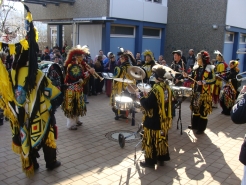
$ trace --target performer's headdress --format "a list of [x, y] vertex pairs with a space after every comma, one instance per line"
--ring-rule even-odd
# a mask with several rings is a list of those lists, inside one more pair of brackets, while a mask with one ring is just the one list
[[215, 49], [214, 54], [221, 56], [223, 59], [223, 56], [221, 52], [217, 50], [216, 51]]
[[234, 68], [238, 73], [240, 70], [238, 67], [239, 63], [239, 59], [235, 59], [237, 60], [231, 60], [229, 64], [233, 66], [230, 68]]
[[166, 74], [166, 70], [164, 68], [163, 69], [161, 65], [159, 68], [158, 66], [154, 73], [155, 74], [155, 78], [160, 81], [164, 81], [166, 79], [165, 74]]
[[82, 46], [82, 47], [79, 45], [77, 45], [77, 46], [69, 50], [68, 55], [67, 53], [67, 58], [65, 62], [65, 66], [67, 66], [73, 62], [74, 60], [75, 62], [75, 57], [78, 56], [86, 55], [90, 54], [89, 51], [89, 49], [87, 45]]
[[9, 45], [10, 54], [15, 54], [15, 60], [13, 66], [13, 67], [16, 71], [16, 75], [15, 79], [17, 85], [17, 79], [19, 68], [28, 65], [28, 73], [25, 79], [25, 82], [24, 89], [29, 93], [33, 90], [36, 85], [36, 77], [38, 68], [37, 57], [37, 53], [39, 52], [39, 48], [37, 42], [38, 38], [38, 34], [37, 30], [34, 26], [33, 24], [32, 15], [28, 7], [24, 4], [25, 10], [26, 8], [27, 14], [25, 23], [26, 33], [26, 38], [20, 41], [20, 43]]
[[154, 56], [152, 51], [150, 50], [146, 50], [142, 53], [146, 58], [146, 56], [150, 56], [151, 59], [154, 60]]
[[175, 50], [177, 51], [173, 51], [172, 54], [176, 54], [175, 53], [179, 55], [180, 56], [182, 56], [182, 51], [180, 50]]
[[204, 65], [210, 64], [210, 57], [208, 52], [204, 50], [200, 51], [197, 55], [197, 58], [201, 58], [203, 62]]
[[126, 61], [128, 61], [133, 64], [137, 63], [136, 62], [136, 59], [135, 58], [130, 50], [124, 50], [124, 48], [120, 47], [118, 47], [120, 51], [118, 52], [117, 53], [118, 56], [120, 56], [124, 57]]

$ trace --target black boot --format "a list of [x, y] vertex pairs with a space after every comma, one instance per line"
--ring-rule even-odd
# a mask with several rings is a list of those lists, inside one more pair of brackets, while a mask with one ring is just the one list
[[197, 130], [196, 134], [203, 134], [206, 128], [208, 120], [203, 118], [200, 118], [200, 124], [199, 122], [198, 132]]
[[43, 146], [44, 158], [46, 162], [46, 168], [50, 170], [54, 170], [53, 169], [58, 167], [62, 164], [60, 162], [56, 160], [56, 149], [49, 147], [48, 146], [44, 144]]
[[191, 125], [188, 126], [189, 129], [192, 129], [197, 130], [198, 128], [199, 123], [200, 119], [200, 115], [193, 115], [192, 117], [192, 121]]

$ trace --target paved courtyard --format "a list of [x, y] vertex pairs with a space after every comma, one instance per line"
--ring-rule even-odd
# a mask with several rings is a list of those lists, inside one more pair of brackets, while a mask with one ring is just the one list
[[122, 150], [117, 141], [112, 141], [104, 136], [109, 132], [119, 130], [137, 131], [137, 124], [141, 122], [142, 113], [136, 113], [136, 126], [131, 126], [131, 120], [125, 120], [115, 121], [113, 112], [109, 106], [109, 98], [104, 94], [101, 95], [88, 97], [90, 102], [87, 107], [88, 111], [86, 116], [79, 119], [85, 123], [75, 131], [68, 130], [66, 127], [66, 119], [60, 108], [56, 113], [57, 123], [59, 130], [57, 144], [58, 148], [57, 152], [58, 159], [62, 164], [60, 167], [52, 171], [46, 171], [42, 150], [40, 150], [41, 157], [38, 159], [40, 166], [34, 177], [29, 179], [22, 173], [21, 166], [20, 157], [12, 152], [11, 147], [11, 133], [9, 123], [5, 121], [3, 126], [0, 127], [0, 185], [11, 184], [18, 184], [22, 185], [33, 184], [37, 185], [46, 184], [62, 184], [81, 185], [85, 184], [96, 185], [133, 185], [142, 184], [165, 185], [178, 184], [193, 185], [208, 184], [239, 185], [243, 172], [243, 165], [238, 161], [238, 157], [240, 149], [246, 129], [246, 124], [240, 125], [233, 124], [230, 117], [220, 114], [222, 108], [214, 109], [209, 118], [208, 126], [204, 135], [196, 135], [187, 128], [190, 122], [189, 98], [182, 103], [182, 113], [183, 135], [180, 135], [180, 130], [177, 130], [177, 126], [178, 110], [173, 121], [173, 125], [169, 133], [169, 148], [171, 160], [166, 162], [164, 166], [157, 166], [156, 169], [141, 168], [138, 161], [144, 159], [139, 146], [137, 149], [137, 163], [134, 165], [134, 160], [135, 146], [138, 141], [127, 143]]

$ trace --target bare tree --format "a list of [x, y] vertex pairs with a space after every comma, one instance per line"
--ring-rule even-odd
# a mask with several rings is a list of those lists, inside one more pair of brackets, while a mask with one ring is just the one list
[[22, 11], [19, 11], [14, 8], [15, 4], [15, 2], [5, 1], [4, 4], [2, 0], [0, 0], [0, 40], [1, 40], [7, 43], [12, 42], [14, 42], [18, 40], [24, 36], [24, 15]]

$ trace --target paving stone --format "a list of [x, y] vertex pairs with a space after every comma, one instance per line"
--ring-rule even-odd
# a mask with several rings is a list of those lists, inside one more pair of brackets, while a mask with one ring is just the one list
[[173, 118], [173, 125], [169, 132], [169, 149], [171, 160], [165, 163], [164, 167], [156, 166], [156, 169], [146, 169], [139, 166], [139, 161], [144, 159], [144, 154], [141, 153], [141, 146], [137, 146], [137, 163], [134, 165], [135, 143], [126, 143], [122, 150], [117, 142], [109, 140], [104, 136], [108, 132], [116, 130], [127, 130], [135, 132], [137, 128], [137, 124], [141, 122], [142, 118], [141, 112], [136, 114], [136, 126], [131, 126], [131, 120], [126, 121], [124, 120], [115, 121], [113, 112], [109, 106], [109, 98], [104, 95], [89, 97], [90, 104], [87, 105], [88, 112], [85, 117], [79, 119], [85, 123], [75, 131], [71, 131], [66, 128], [66, 119], [60, 108], [56, 111], [57, 124], [59, 133], [57, 143], [57, 158], [63, 164], [52, 171], [47, 171], [45, 167], [45, 163], [42, 150], [40, 150], [40, 158], [38, 159], [40, 168], [31, 179], [26, 178], [21, 169], [20, 157], [11, 150], [11, 132], [8, 124], [4, 124], [0, 129], [0, 134], [2, 139], [0, 143], [0, 184], [55, 184], [64, 185], [70, 184], [74, 185], [81, 184], [100, 185], [129, 183], [133, 185], [140, 184], [166, 185], [183, 184], [188, 185], [213, 184], [211, 185], [221, 184], [225, 185], [232, 184], [239, 184], [243, 174], [243, 166], [238, 160], [238, 156], [246, 128], [246, 124], [240, 125], [233, 124], [229, 117], [220, 114], [221, 108], [213, 109], [213, 113], [209, 117], [207, 129], [203, 135], [197, 135], [187, 128], [190, 122], [189, 100], [185, 100], [182, 104], [182, 111], [183, 135], [180, 135], [180, 130], [175, 129], [178, 117]]

